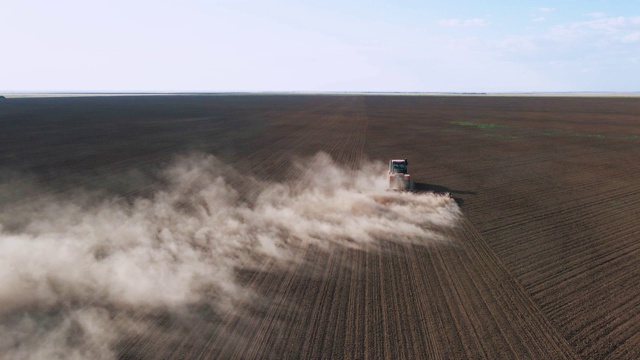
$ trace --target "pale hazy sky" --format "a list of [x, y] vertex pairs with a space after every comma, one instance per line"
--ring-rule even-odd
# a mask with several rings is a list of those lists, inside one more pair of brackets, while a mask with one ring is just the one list
[[358, 0], [290, 1], [217, 0], [146, 1], [0, 0], [0, 92], [46, 91], [103, 91], [116, 92], [139, 91], [419, 91], [423, 92], [640, 91], [640, 0], [477, 1]]

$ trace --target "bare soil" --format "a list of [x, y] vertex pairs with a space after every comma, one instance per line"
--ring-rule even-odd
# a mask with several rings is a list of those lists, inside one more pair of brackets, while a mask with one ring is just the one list
[[640, 98], [369, 96], [308, 96], [250, 95], [242, 96], [88, 97], [82, 98], [5, 99], [0, 106], [0, 167], [4, 182], [27, 173], [43, 186], [0, 198], [0, 212], [39, 196], [42, 192], [69, 193], [79, 188], [132, 198], [144, 196], [160, 184], [155, 174], [177, 154], [198, 151], [214, 154], [247, 174], [274, 181], [290, 178], [290, 159], [325, 151], [340, 163], [356, 168], [366, 159], [408, 158], [412, 177], [420, 189], [452, 193], [465, 215], [460, 227], [449, 234], [455, 245], [422, 247], [390, 243], [386, 252], [347, 250], [326, 253], [312, 247], [305, 249], [307, 261], [287, 270], [276, 267], [262, 271], [240, 271], [238, 276], [262, 295], [263, 302], [227, 314], [204, 313], [199, 317], [186, 319], [161, 318], [154, 332], [122, 334], [117, 350], [121, 358], [506, 358], [640, 358], [640, 161]]

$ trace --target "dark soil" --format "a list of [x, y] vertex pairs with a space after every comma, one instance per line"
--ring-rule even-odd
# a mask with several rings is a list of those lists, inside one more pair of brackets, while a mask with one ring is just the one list
[[243, 272], [240, 276], [267, 299], [250, 317], [224, 313], [220, 319], [180, 325], [180, 336], [123, 337], [119, 350], [121, 357], [249, 358], [640, 358], [640, 160], [640, 98], [401, 96], [276, 95], [204, 96], [157, 96], [5, 99], [0, 109], [0, 181], [27, 178], [40, 185], [17, 193], [0, 192], [0, 212], [49, 192], [65, 193], [83, 189], [100, 192], [103, 196], [146, 197], [159, 183], [158, 171], [178, 155], [196, 151], [214, 154], [247, 174], [274, 181], [284, 178], [290, 158], [325, 151], [341, 163], [355, 168], [366, 159], [386, 162], [390, 158], [409, 158], [411, 175], [421, 190], [452, 193], [465, 217], [460, 228], [450, 234], [458, 246], [427, 247], [391, 245], [393, 251], [381, 253], [352, 250], [326, 254], [309, 247], [305, 254], [309, 261], [287, 271]]

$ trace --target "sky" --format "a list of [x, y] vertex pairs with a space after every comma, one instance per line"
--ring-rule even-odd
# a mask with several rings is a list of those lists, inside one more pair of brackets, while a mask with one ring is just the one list
[[0, 92], [246, 92], [280, 91], [326, 92], [639, 92], [640, 85], [640, 2], [633, 0], [475, 1], [361, 0], [324, 1], [292, 0], [218, 0], [146, 1], [0, 0]]

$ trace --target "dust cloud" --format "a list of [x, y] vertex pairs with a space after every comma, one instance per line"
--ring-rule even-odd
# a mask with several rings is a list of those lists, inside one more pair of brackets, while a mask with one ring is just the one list
[[149, 324], [136, 314], [188, 312], [196, 306], [208, 306], [213, 313], [222, 314], [252, 300], [253, 291], [236, 279], [238, 269], [260, 269], [267, 263], [288, 266], [301, 261], [300, 251], [311, 245], [328, 252], [343, 248], [376, 250], [386, 241], [420, 244], [448, 241], [443, 231], [455, 226], [460, 213], [453, 199], [429, 193], [386, 192], [385, 166], [379, 163], [368, 163], [356, 170], [346, 169], [334, 163], [328, 155], [320, 154], [292, 165], [293, 174], [286, 182], [272, 183], [247, 177], [210, 155], [196, 154], [178, 159], [162, 173], [163, 186], [151, 196], [134, 199], [115, 198], [93, 201], [89, 193], [69, 196], [42, 195], [27, 206], [2, 209], [0, 216], [0, 352], [11, 358], [116, 358], [115, 348], [123, 331], [129, 335], [146, 333]]

